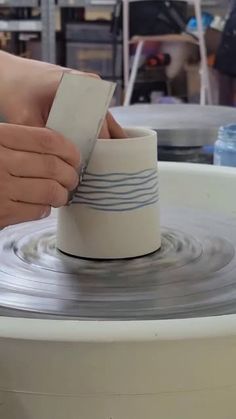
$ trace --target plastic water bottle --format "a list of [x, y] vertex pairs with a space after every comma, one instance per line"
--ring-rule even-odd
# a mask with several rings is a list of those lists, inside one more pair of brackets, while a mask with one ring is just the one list
[[225, 166], [236, 167], [236, 124], [232, 124], [219, 128], [218, 138], [215, 144], [214, 151], [214, 164], [220, 166]]

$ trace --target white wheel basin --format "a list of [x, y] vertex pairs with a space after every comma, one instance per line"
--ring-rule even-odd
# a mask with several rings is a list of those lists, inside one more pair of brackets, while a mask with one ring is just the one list
[[[236, 314], [224, 316], [174, 320], [140, 321], [77, 321], [0, 317], [0, 418], [5, 419], [199, 419], [234, 419], [236, 415], [235, 397], [236, 393]], [[161, 204], [224, 212], [232, 216], [236, 216], [236, 170], [232, 169], [188, 164], [160, 163], [161, 195]]]

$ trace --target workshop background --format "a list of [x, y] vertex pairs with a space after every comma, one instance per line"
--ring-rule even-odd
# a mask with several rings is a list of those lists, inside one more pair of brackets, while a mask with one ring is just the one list
[[[90, 129], [98, 126], [92, 111], [95, 107], [100, 121], [101, 97], [93, 92], [85, 98], [83, 87], [86, 83], [79, 77], [65, 77], [60, 86], [47, 126], [64, 135], [82, 150], [80, 182], [70, 197], [70, 204], [55, 210], [46, 219], [13, 225], [2, 229], [0, 236], [0, 419], [236, 419], [236, 194], [236, 101], [235, 88], [236, 66], [236, 0], [56, 0], [0, 0], [0, 43], [2, 49], [22, 56], [99, 74], [106, 79], [115, 81], [117, 86], [110, 111], [127, 132], [128, 138], [97, 141], [95, 148], [96, 135], [90, 135]], [[8, 149], [6, 155], [25, 162], [24, 153]], [[11, 174], [18, 173], [11, 158], [7, 157]], [[46, 164], [51, 177], [57, 179], [54, 166]], [[2, 196], [9, 196], [3, 181]], [[51, 146], [42, 158], [50, 156]], [[20, 188], [14, 198], [21, 197]], [[47, 194], [47, 203], [54, 199]], [[11, 176], [5, 176], [7, 185]]]
[[[125, 92], [129, 87], [129, 96], [126, 100], [126, 104], [135, 103], [199, 103], [201, 86], [200, 71], [202, 60], [198, 40], [197, 24], [194, 1], [165, 1], [161, 0], [127, 1], [129, 7], [128, 28], [128, 47], [124, 41], [124, 24], [123, 15], [124, 1], [119, 0], [0, 0], [0, 48], [25, 57], [47, 61], [80, 70], [98, 73], [105, 79], [113, 80], [118, 84], [112, 105], [123, 105], [125, 98]], [[201, 0], [202, 29], [204, 33], [204, 45], [208, 67], [211, 92], [211, 104], [221, 104], [218, 72], [215, 68], [215, 59], [231, 4], [230, 0]], [[137, 36], [144, 36], [145, 40], [134, 79], [130, 89], [127, 72], [132, 68], [134, 54], [138, 44]], [[126, 64], [124, 50], [126, 50]], [[129, 54], [127, 59], [127, 49]]]

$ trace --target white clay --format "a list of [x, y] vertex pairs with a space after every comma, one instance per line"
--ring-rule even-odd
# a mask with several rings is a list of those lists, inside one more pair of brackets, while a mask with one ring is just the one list
[[57, 246], [63, 252], [79, 257], [101, 259], [112, 259], [136, 257], [153, 252], [160, 248], [161, 242], [159, 216], [159, 196], [157, 162], [157, 143], [156, 132], [145, 129], [127, 129], [128, 139], [98, 140], [81, 185], [79, 187], [72, 204], [59, 210], [57, 237]]

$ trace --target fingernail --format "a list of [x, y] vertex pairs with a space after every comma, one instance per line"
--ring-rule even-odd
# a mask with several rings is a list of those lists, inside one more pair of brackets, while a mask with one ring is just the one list
[[69, 192], [68, 196], [68, 200], [67, 205], [68, 206], [73, 202], [73, 198], [75, 193], [77, 189], [78, 188], [74, 189], [73, 191]]
[[76, 75], [81, 75], [81, 71], [73, 70], [72, 69], [69, 73], [73, 75], [73, 74]]

